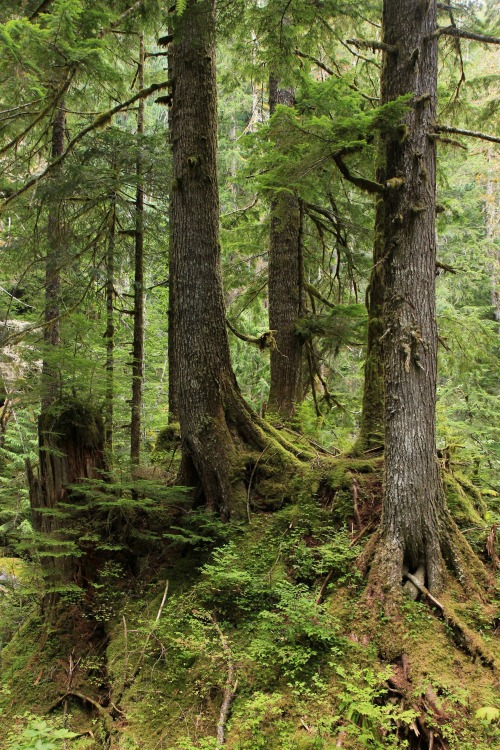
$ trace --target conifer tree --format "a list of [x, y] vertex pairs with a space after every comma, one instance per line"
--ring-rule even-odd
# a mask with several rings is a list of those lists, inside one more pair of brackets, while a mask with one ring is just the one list
[[[270, 388], [268, 406], [270, 413], [276, 413], [284, 419], [289, 419], [294, 413], [296, 404], [301, 401], [303, 393], [302, 370], [302, 342], [297, 333], [295, 327], [302, 310], [303, 279], [302, 236], [301, 228], [303, 217], [299, 201], [296, 195], [287, 191], [281, 191], [271, 202], [268, 275], [269, 325], [277, 343], [270, 351]], [[274, 114], [277, 105], [295, 106], [295, 96], [293, 88], [283, 86], [276, 77], [271, 76], [269, 82], [269, 102], [270, 116]]]

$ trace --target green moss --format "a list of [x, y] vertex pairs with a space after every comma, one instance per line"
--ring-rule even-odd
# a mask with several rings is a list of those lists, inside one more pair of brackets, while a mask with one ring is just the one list
[[446, 472], [443, 477], [446, 496], [451, 513], [460, 526], [469, 525], [476, 525], [480, 526], [484, 525], [484, 514], [487, 508], [479, 490], [463, 475], [454, 473]]
[[[143, 558], [134, 584], [125, 589], [120, 581], [120, 604], [108, 625], [105, 673], [112, 702], [120, 701], [114, 725], [117, 732], [116, 745], [124, 750], [212, 750], [228, 673], [228, 649], [239, 681], [226, 729], [227, 750], [334, 750], [341, 736], [342, 748], [361, 749], [360, 731], [374, 750], [394, 746], [396, 725], [410, 726], [405, 711], [424, 710], [425, 692], [432, 688], [446, 710], [445, 741], [450, 750], [485, 750], [495, 744], [494, 730], [474, 718], [477, 708], [498, 705], [494, 672], [458, 649], [449, 627], [425, 604], [401, 599], [390, 612], [367, 598], [353, 562], [361, 550], [336, 517], [352, 513], [352, 485], [357, 479], [361, 511], [365, 499], [380, 492], [382, 459], [341, 458], [324, 460], [313, 466], [301, 461], [301, 471], [293, 472], [275, 456], [266, 464], [266, 453], [254, 451], [239, 454], [238, 471], [244, 471], [247, 479], [261, 456], [252, 481], [250, 523], [224, 524], [201, 512], [190, 511], [182, 523], [201, 544], [174, 544], [163, 557]], [[42, 714], [64, 689], [68, 676], [63, 665], [80, 653], [63, 627], [44, 641], [40, 621], [32, 617], [3, 651], [3, 690], [1, 704], [7, 725], [13, 715], [31, 709]], [[444, 601], [445, 607], [467, 622], [472, 638], [492, 637], [491, 612], [479, 599], [465, 602], [459, 584]], [[392, 703], [387, 681], [389, 672], [400, 669], [402, 653], [406, 655], [408, 685], [405, 694]], [[96, 738], [92, 750], [102, 750], [105, 744], [88, 714], [72, 701], [68, 729], [92, 727]], [[101, 688], [90, 668], [75, 677], [81, 692], [95, 695]], [[480, 498], [468, 494], [463, 482], [452, 476], [451, 487], [459, 501], [475, 508]], [[272, 513], [257, 511], [256, 504], [274, 502], [280, 507]], [[317, 603], [319, 591], [331, 571], [321, 604]], [[430, 715], [438, 733], [444, 725]], [[165, 580], [169, 580], [168, 593], [162, 606]]]
[[168, 452], [172, 451], [180, 445], [180, 425], [177, 423], [171, 423], [164, 428], [158, 433], [154, 449], [155, 453], [160, 452]]
[[101, 411], [92, 404], [76, 399], [66, 399], [62, 402], [57, 402], [39, 416], [39, 424], [42, 431], [56, 434], [62, 442], [69, 441], [89, 449], [102, 448], [104, 432], [104, 426]]

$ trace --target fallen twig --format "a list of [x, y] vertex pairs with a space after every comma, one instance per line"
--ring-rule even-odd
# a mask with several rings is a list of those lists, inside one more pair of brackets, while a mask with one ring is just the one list
[[235, 668], [232, 653], [226, 638], [217, 621], [215, 614], [212, 617], [212, 622], [219, 636], [226, 659], [228, 670], [225, 686], [223, 700], [217, 725], [217, 746], [223, 746], [225, 739], [225, 728], [229, 714], [238, 686], [238, 678], [235, 679]]

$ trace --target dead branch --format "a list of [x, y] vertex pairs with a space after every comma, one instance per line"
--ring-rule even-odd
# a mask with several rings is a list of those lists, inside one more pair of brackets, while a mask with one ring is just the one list
[[361, 519], [359, 513], [358, 503], [359, 495], [359, 484], [356, 478], [353, 478], [352, 488], [353, 506], [354, 513], [358, 527], [358, 530], [361, 529], [362, 525]]
[[383, 42], [375, 40], [363, 40], [354, 38], [356, 39], [346, 39], [346, 43], [351, 45], [359, 49], [363, 49], [375, 51], [384, 51], [393, 54], [398, 54], [398, 49], [396, 46], [387, 44]]
[[265, 453], [270, 446], [268, 443], [257, 459], [254, 465], [250, 476], [247, 494], [247, 515], [249, 523], [251, 519], [250, 512], [250, 501], [252, 484], [253, 478], [257, 469], [259, 463]]
[[438, 28], [431, 36], [432, 39], [443, 35], [467, 39], [484, 43], [496, 44], [500, 44], [500, 38], [492, 36], [477, 33], [461, 29], [454, 26], [452, 26]]
[[225, 739], [225, 729], [230, 710], [238, 687], [238, 680], [235, 676], [235, 667], [231, 650], [224, 634], [217, 621], [215, 614], [213, 614], [211, 620], [218, 634], [226, 659], [228, 670], [225, 686], [223, 700], [217, 725], [217, 746], [223, 746]]
[[106, 28], [101, 29], [98, 35], [98, 38], [102, 38], [108, 33], [114, 30], [125, 20], [130, 16], [144, 4], [144, 0], [137, 0], [133, 5], [126, 10], [119, 16]]
[[51, 712], [55, 709], [68, 698], [76, 698], [82, 702], [91, 705], [96, 710], [103, 721], [106, 727], [108, 734], [112, 734], [114, 727], [114, 723], [112, 718], [107, 709], [100, 704], [94, 699], [87, 695], [77, 691], [68, 691], [57, 699], [47, 710], [47, 714]]
[[329, 582], [333, 574], [333, 569], [331, 569], [328, 573], [323, 582], [317, 597], [315, 601], [316, 606], [317, 605], [321, 604], [323, 599], [324, 593]]
[[128, 688], [134, 683], [142, 668], [147, 648], [154, 633], [154, 630], [161, 616], [167, 596], [169, 587], [169, 580], [167, 580], [161, 602], [154, 623], [147, 636], [136, 664], [129, 679], [125, 673], [122, 686], [118, 694], [115, 698], [114, 702], [119, 705], [125, 691]]
[[500, 137], [488, 134], [483, 133], [478, 131], [474, 131], [456, 128], [450, 126], [442, 125], [436, 125], [435, 130], [439, 132], [449, 133], [454, 134], [466, 136], [480, 139], [496, 143], [500, 143]]
[[495, 658], [479, 641], [469, 630], [466, 626], [459, 622], [455, 615], [445, 611], [444, 607], [415, 576], [407, 572], [404, 575], [422, 595], [426, 599], [438, 609], [441, 617], [445, 623], [450, 629], [457, 646], [474, 658], [479, 658], [484, 664], [492, 669], [497, 669]]

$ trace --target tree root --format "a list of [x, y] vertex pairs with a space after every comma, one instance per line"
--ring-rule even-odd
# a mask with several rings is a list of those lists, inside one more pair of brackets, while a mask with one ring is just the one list
[[498, 669], [494, 655], [485, 648], [478, 638], [472, 631], [459, 621], [455, 614], [445, 611], [444, 605], [436, 599], [420, 581], [417, 577], [409, 573], [405, 573], [405, 578], [410, 581], [415, 588], [421, 593], [423, 597], [437, 609], [441, 617], [452, 633], [455, 642], [457, 646], [474, 658], [478, 658], [486, 666], [494, 670]]
[[77, 691], [68, 691], [61, 696], [47, 709], [47, 713], [51, 713], [55, 709], [68, 698], [74, 698], [85, 704], [92, 706], [98, 713], [103, 722], [107, 737], [110, 738], [116, 730], [112, 716], [108, 710], [94, 699], [87, 695]]

